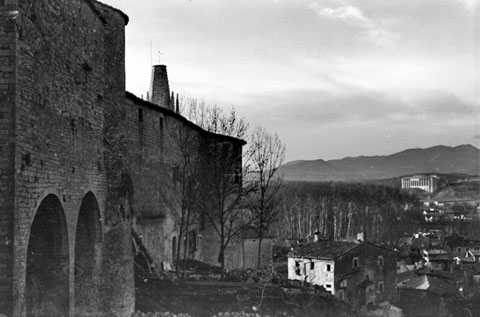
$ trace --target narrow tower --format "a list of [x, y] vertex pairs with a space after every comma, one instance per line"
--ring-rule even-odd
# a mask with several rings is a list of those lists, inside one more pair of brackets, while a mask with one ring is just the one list
[[151, 102], [165, 108], [167, 108], [173, 111], [174, 109], [173, 105], [170, 99], [170, 94], [167, 70], [165, 65], [154, 65], [152, 71], [151, 85], [150, 92], [150, 98]]

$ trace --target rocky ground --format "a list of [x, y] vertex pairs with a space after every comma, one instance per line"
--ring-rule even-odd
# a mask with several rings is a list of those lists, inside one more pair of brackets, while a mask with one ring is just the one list
[[299, 285], [291, 285], [276, 272], [268, 269], [260, 270], [235, 270], [227, 274], [223, 274], [215, 268], [210, 268], [201, 263], [191, 262], [186, 274], [165, 273], [158, 276], [145, 276], [145, 274], [137, 274], [136, 285], [136, 317], [150, 316], [154, 317], [161, 316], [169, 317], [178, 316], [228, 316], [232, 317], [243, 316], [313, 316], [354, 316], [349, 306], [333, 297], [322, 289]]

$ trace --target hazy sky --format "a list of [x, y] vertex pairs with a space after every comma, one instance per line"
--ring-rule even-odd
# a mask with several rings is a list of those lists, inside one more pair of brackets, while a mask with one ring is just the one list
[[277, 132], [287, 146], [287, 161], [299, 159], [329, 159], [349, 156], [390, 154], [407, 148], [440, 145], [480, 144], [480, 92], [479, 83], [480, 61], [480, 0], [190, 0], [101, 0], [124, 11], [131, 19], [127, 27], [126, 58], [127, 90], [139, 96], [144, 95], [149, 88], [152, 58], [154, 64], [159, 62], [167, 65], [172, 90], [229, 109], [233, 106], [252, 126], [263, 125], [271, 132]]

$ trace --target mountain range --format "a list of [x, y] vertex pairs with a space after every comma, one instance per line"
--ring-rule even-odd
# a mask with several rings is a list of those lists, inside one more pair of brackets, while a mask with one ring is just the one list
[[302, 160], [289, 162], [281, 166], [279, 170], [285, 180], [292, 181], [357, 181], [389, 178], [422, 173], [438, 173], [445, 174], [454, 173], [476, 175], [480, 175], [480, 149], [470, 145], [461, 145], [453, 147], [440, 145], [424, 149], [416, 148], [385, 156], [369, 156], [349, 157], [333, 160]]

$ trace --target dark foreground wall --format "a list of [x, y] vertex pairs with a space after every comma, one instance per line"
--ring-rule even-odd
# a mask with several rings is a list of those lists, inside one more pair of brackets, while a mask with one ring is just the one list
[[[108, 138], [115, 106], [124, 102], [125, 81], [124, 68], [124, 29], [127, 19], [121, 12], [93, 1], [81, 0], [0, 0], [0, 126], [0, 230], [0, 312], [12, 316], [38, 315], [53, 316], [67, 315], [88, 316], [108, 315], [125, 316], [132, 314], [134, 302], [133, 271], [127, 202], [128, 193], [119, 186], [120, 171], [109, 159], [118, 148]], [[103, 146], [110, 141], [111, 148]]]

